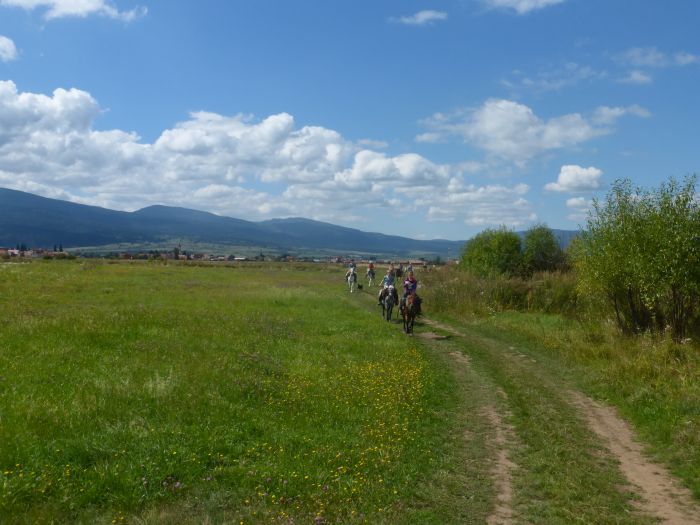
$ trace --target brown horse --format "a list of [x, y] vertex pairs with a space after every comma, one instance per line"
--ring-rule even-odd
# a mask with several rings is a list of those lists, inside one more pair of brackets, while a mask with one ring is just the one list
[[405, 300], [401, 307], [401, 314], [403, 318], [403, 328], [405, 333], [412, 335], [415, 318], [418, 312], [418, 302], [416, 294], [410, 294]]

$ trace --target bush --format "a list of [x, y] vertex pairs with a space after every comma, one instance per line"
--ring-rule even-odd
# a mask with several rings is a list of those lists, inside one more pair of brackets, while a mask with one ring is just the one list
[[686, 337], [700, 302], [700, 206], [695, 193], [696, 177], [688, 177], [682, 185], [672, 178], [655, 190], [633, 189], [629, 180], [617, 180], [603, 204], [595, 200], [588, 219], [588, 227], [573, 251], [576, 266], [581, 277], [580, 287], [584, 293], [603, 297], [614, 312], [618, 326], [624, 333], [638, 333], [646, 331], [664, 331], [669, 325], [674, 340], [678, 342]]
[[480, 277], [486, 277], [504, 274], [510, 276], [519, 275], [522, 268], [521, 242], [519, 235], [501, 226], [500, 230], [488, 229], [480, 233], [470, 240], [465, 246], [460, 263], [462, 267], [471, 271]]
[[529, 229], [525, 235], [523, 245], [523, 271], [526, 276], [538, 272], [554, 271], [563, 269], [565, 259], [564, 254], [559, 244], [552, 231], [546, 225], [536, 225]]

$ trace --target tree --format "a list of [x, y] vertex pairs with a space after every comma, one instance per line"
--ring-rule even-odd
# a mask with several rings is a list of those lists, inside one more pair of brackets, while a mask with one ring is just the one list
[[520, 273], [522, 266], [521, 241], [519, 235], [502, 227], [498, 229], [488, 229], [478, 234], [466, 244], [461, 259], [461, 265], [479, 275], [486, 276], [501, 274], [512, 276]]
[[629, 180], [617, 180], [603, 203], [595, 200], [587, 222], [587, 230], [581, 238], [574, 255], [582, 290], [603, 296], [613, 308], [619, 326], [626, 333], [636, 333], [648, 330], [663, 331], [668, 323], [675, 341], [682, 340], [700, 300], [700, 208], [695, 191], [697, 177], [688, 177], [682, 185], [672, 178], [655, 190], [633, 189]]
[[564, 261], [564, 254], [559, 245], [559, 244], [552, 231], [545, 225], [540, 224], [534, 226], [527, 231], [524, 238], [523, 247], [523, 272], [530, 275], [536, 272], [548, 271], [552, 271], [562, 268]]

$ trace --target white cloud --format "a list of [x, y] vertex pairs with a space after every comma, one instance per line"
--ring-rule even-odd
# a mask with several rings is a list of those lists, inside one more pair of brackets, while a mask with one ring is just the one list
[[378, 149], [385, 149], [389, 147], [388, 142], [384, 141], [369, 139], [362, 139], [358, 141], [358, 145], [369, 148]]
[[29, 11], [36, 9], [40, 9], [44, 10], [44, 17], [48, 20], [65, 17], [86, 17], [92, 15], [99, 15], [128, 22], [143, 16], [147, 13], [147, 8], [143, 7], [136, 7], [127, 11], [120, 11], [107, 0], [0, 0], [0, 6], [14, 7], [22, 8]]
[[620, 118], [626, 115], [633, 115], [642, 118], [648, 118], [652, 115], [647, 109], [637, 105], [633, 105], [625, 107], [614, 107], [602, 106], [596, 109], [591, 119], [595, 124], [607, 126], [615, 123]]
[[592, 200], [581, 197], [576, 197], [567, 199], [566, 206], [572, 210], [570, 214], [566, 217], [570, 220], [579, 223], [579, 224], [585, 221], [592, 206]]
[[700, 56], [691, 54], [686, 52], [679, 52], [674, 55], [673, 60], [676, 65], [683, 66], [698, 63], [700, 63]]
[[512, 72], [511, 77], [502, 81], [505, 86], [514, 89], [519, 89], [537, 92], [557, 91], [584, 82], [602, 79], [607, 77], [607, 72], [603, 71], [598, 71], [589, 66], [583, 66], [573, 62], [569, 62], [559, 67], [556, 67], [539, 71], [535, 76], [529, 76], [518, 70]]
[[390, 19], [393, 21], [407, 25], [421, 26], [431, 24], [440, 21], [446, 20], [448, 17], [447, 13], [439, 11], [429, 10], [424, 10], [419, 12], [418, 12], [413, 15], [400, 17]]
[[17, 50], [13, 40], [5, 36], [0, 35], [0, 62], [8, 62], [13, 60], [17, 58]]
[[143, 142], [137, 134], [119, 130], [96, 131], [93, 126], [102, 109], [89, 93], [76, 89], [57, 89], [49, 95], [20, 92], [12, 81], [0, 82], [0, 186], [111, 208], [132, 210], [155, 203], [194, 208], [249, 219], [297, 215], [343, 223], [366, 220], [369, 213], [401, 214], [410, 210], [422, 218], [459, 220], [472, 224], [520, 224], [533, 214], [525, 197], [527, 186], [466, 186], [461, 177], [480, 171], [482, 165], [471, 160], [453, 165], [438, 164], [416, 153], [390, 155], [349, 141], [333, 130], [317, 126], [297, 127], [293, 117], [285, 112], [258, 120], [246, 115], [226, 116], [208, 112], [196, 112], [173, 127], [166, 129], [151, 143]]
[[517, 227], [536, 220], [536, 215], [533, 211], [531, 203], [524, 198], [530, 188], [524, 184], [518, 184], [512, 187], [500, 185], [490, 185], [484, 186], [466, 185], [460, 177], [453, 177], [447, 187], [447, 191], [435, 192], [427, 192], [416, 200], [418, 206], [428, 206], [428, 219], [434, 221], [448, 221], [461, 220], [467, 225], [480, 227], [502, 225]]
[[685, 66], [697, 63], [700, 63], [700, 57], [684, 51], [677, 52], [671, 55], [661, 51], [655, 47], [648, 47], [644, 48], [638, 47], [627, 49], [627, 50], [615, 56], [615, 60], [622, 64], [638, 68], [659, 68], [675, 66]]
[[531, 108], [517, 102], [501, 99], [490, 99], [477, 109], [458, 111], [448, 114], [439, 113], [421, 122], [430, 129], [430, 133], [417, 136], [417, 140], [427, 141], [426, 134], [432, 142], [452, 136], [460, 136], [466, 142], [474, 145], [497, 157], [521, 164], [540, 154], [553, 150], [575, 146], [599, 136], [612, 133], [611, 125], [621, 116], [629, 114], [640, 116], [648, 116], [648, 111], [638, 106], [630, 106], [626, 108], [616, 108], [602, 107], [597, 109], [592, 118], [588, 119], [578, 113], [568, 114], [544, 120], [537, 116]]
[[513, 10], [521, 15], [523, 15], [533, 11], [562, 3], [567, 0], [482, 0], [489, 8]]
[[592, 201], [583, 197], [575, 197], [567, 199], [566, 204], [567, 207], [576, 209], [581, 208], [586, 208], [591, 207]]
[[[593, 167], [584, 168], [576, 165], [565, 165], [561, 167], [557, 182], [547, 183], [544, 190], [556, 192], [578, 193], [595, 191], [602, 187], [601, 177], [603, 173], [600, 169]], [[575, 199], [570, 202], [578, 202]]]
[[618, 82], [620, 83], [641, 85], [653, 83], [653, 78], [647, 73], [638, 70], [634, 70], [629, 72], [626, 76], [619, 79]]

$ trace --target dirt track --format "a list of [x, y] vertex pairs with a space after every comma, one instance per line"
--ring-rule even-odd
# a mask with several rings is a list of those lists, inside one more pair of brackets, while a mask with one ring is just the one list
[[[633, 431], [627, 422], [620, 418], [615, 409], [602, 405], [580, 392], [558, 390], [563, 400], [577, 412], [579, 417], [597, 438], [602, 446], [617, 463], [632, 490], [636, 492], [640, 499], [634, 503], [640, 515], [654, 518], [660, 522], [672, 525], [681, 524], [700, 524], [700, 508], [688, 490], [675, 479], [664, 466], [650, 460], [644, 453], [644, 447], [635, 437]], [[516, 467], [510, 459], [510, 449], [517, 440], [514, 428], [503, 421], [509, 417], [494, 407], [487, 407], [486, 412], [495, 434], [496, 461], [492, 473], [496, 494], [496, 505], [487, 523], [494, 524], [506, 524], [514, 521], [512, 475]], [[457, 339], [467, 337], [467, 333], [454, 327], [423, 318], [422, 323], [436, 329], [449, 333]], [[520, 359], [525, 356], [507, 346], [502, 353], [503, 359], [511, 359], [515, 362], [520, 361], [517, 366], [525, 366], [536, 361]], [[449, 355], [458, 366], [470, 366], [469, 356], [452, 351]], [[420, 334], [427, 339], [436, 340], [447, 338], [431, 332]], [[608, 522], [607, 517], [601, 516], [601, 522]], [[498, 395], [505, 398], [505, 392], [499, 391]]]

